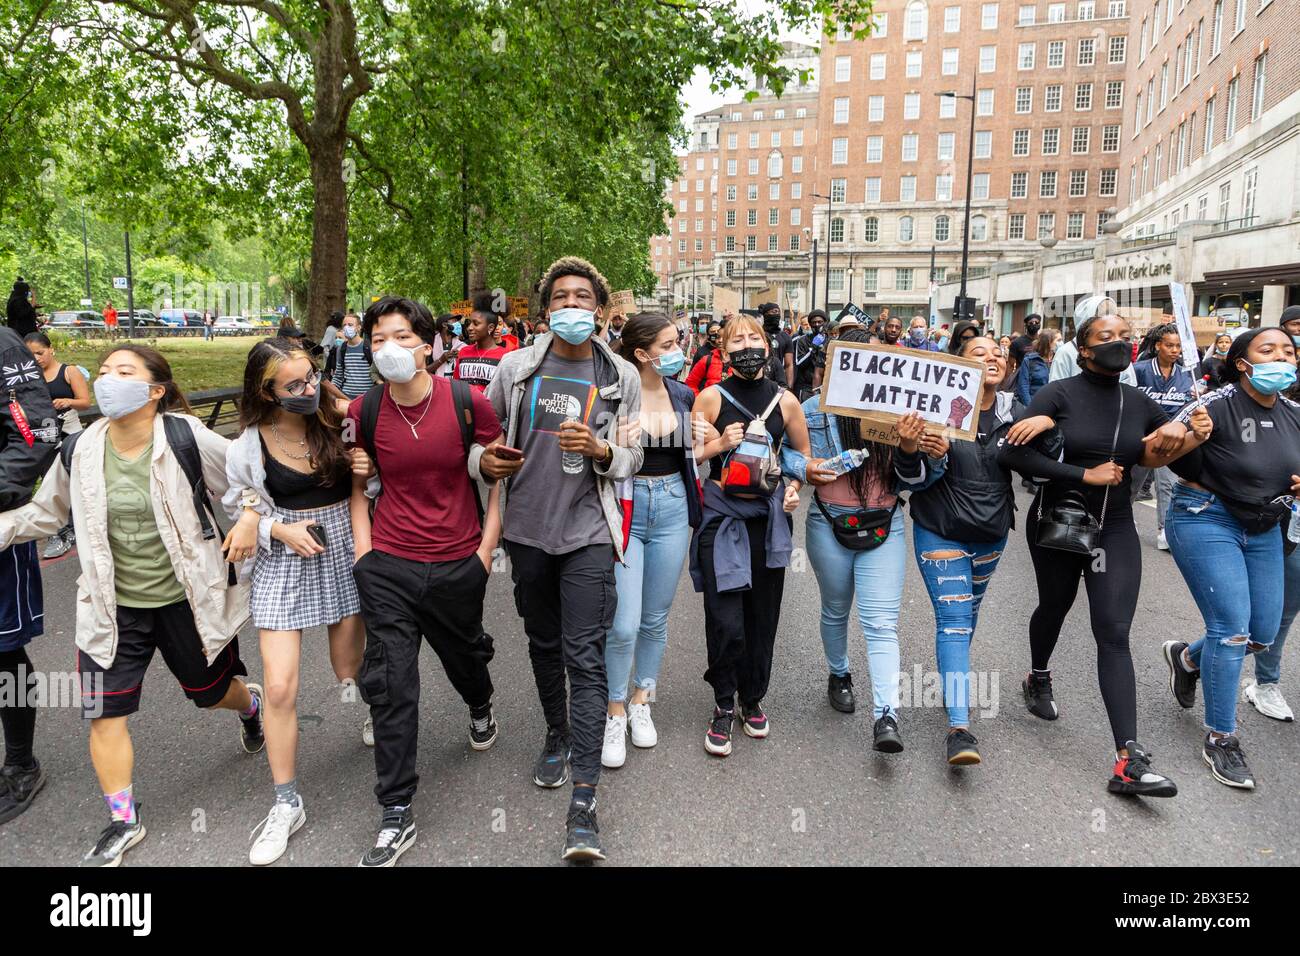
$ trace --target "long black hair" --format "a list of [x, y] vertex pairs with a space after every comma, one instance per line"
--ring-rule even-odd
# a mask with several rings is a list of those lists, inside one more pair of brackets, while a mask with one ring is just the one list
[[1138, 353], [1138, 361], [1155, 356], [1155, 348], [1165, 335], [1171, 334], [1178, 335], [1178, 329], [1176, 323], [1168, 322], [1154, 327], [1143, 337]]
[[[869, 455], [862, 466], [849, 473], [850, 487], [860, 502], [865, 503], [870, 486], [876, 482], [888, 488], [893, 469], [894, 446], [863, 439], [861, 432], [861, 420], [837, 414], [836, 421], [841, 447], [845, 450], [865, 449]], [[867, 331], [859, 327], [846, 330], [838, 337], [840, 342], [867, 344], [871, 337]]]

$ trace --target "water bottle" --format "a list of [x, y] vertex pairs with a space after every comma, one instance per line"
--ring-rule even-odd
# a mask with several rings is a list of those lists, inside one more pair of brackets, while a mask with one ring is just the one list
[[[565, 474], [575, 475], [582, 474], [585, 466], [584, 456], [576, 452], [562, 452], [562, 469]], [[580, 421], [580, 409], [576, 399], [570, 396], [564, 421], [567, 423]]]
[[823, 462], [820, 467], [839, 476], [845, 475], [863, 464], [868, 459], [868, 452], [864, 449], [850, 449], [842, 452], [838, 455]]
[[1300, 500], [1293, 498], [1290, 504], [1291, 515], [1287, 533], [1287, 537], [1289, 541], [1296, 544], [1300, 544]]

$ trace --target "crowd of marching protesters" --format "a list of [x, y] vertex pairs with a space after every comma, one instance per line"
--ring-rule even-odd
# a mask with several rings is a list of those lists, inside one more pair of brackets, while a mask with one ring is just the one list
[[[147, 835], [134, 785], [131, 717], [144, 707], [143, 678], [155, 652], [196, 707], [233, 711], [244, 750], [266, 753], [272, 780], [248, 858], [261, 866], [279, 859], [308, 816], [297, 778], [297, 701], [303, 656], [320, 653], [308, 632], [323, 627], [333, 674], [369, 706], [359, 734], [374, 756], [379, 822], [361, 866], [391, 866], [415, 841], [421, 645], [427, 641], [465, 707], [469, 748], [486, 752], [500, 737], [491, 672], [496, 640], [482, 625], [494, 553], [504, 548], [545, 726], [508, 729], [537, 736], [536, 786], [571, 789], [562, 847], [565, 860], [605, 859], [596, 812], [601, 773], [658, 742], [652, 708], [683, 568], [702, 601], [710, 704], [700, 712], [704, 750], [725, 759], [738, 739], [776, 734], [765, 707], [798, 511], [806, 498], [804, 541], [818, 587], [828, 706], [850, 714], [859, 706], [849, 662], [849, 618], [856, 615], [866, 643], [874, 751], [904, 751], [898, 624], [909, 549], [934, 609], [934, 652], [948, 723], [939, 751], [954, 768], [982, 762], [970, 715], [979, 612], [1013, 535], [1017, 477], [1034, 494], [1021, 525], [1037, 583], [1021, 690], [1029, 714], [1058, 720], [1051, 656], [1083, 583], [1114, 759], [1106, 785], [1112, 793], [1171, 798], [1178, 790], [1141, 741], [1130, 631], [1141, 587], [1143, 558], [1132, 507], [1149, 479], [1157, 496], [1158, 548], [1171, 552], [1205, 626], [1160, 648], [1177, 706], [1204, 706], [1203, 757], [1215, 779], [1236, 789], [1256, 786], [1237, 729], [1238, 686], [1249, 655], [1255, 678], [1243, 696], [1269, 718], [1293, 719], [1280, 688], [1282, 644], [1300, 606], [1300, 523], [1290, 520], [1300, 485], [1300, 407], [1294, 400], [1300, 307], [1286, 308], [1275, 325], [1218, 337], [1205, 355], [1186, 362], [1177, 326], [1159, 325], [1135, 343], [1131, 325], [1104, 296], [1080, 302], [1071, 341], [1030, 315], [1020, 337], [994, 336], [972, 321], [931, 329], [924, 319], [814, 311], [792, 329], [776, 304], [683, 327], [666, 314], [609, 315], [610, 286], [590, 262], [564, 257], [538, 283], [543, 312], [531, 323], [514, 320], [490, 292], [474, 297], [468, 314], [434, 316], [423, 303], [393, 295], [332, 319], [320, 345], [290, 326], [249, 350], [234, 439], [218, 436], [193, 416], [164, 356], [140, 344], [113, 345], [94, 374], [59, 362], [48, 338], [0, 329], [0, 359], [11, 403], [0, 423], [0, 581], [0, 676], [23, 682], [34, 673], [25, 646], [43, 632], [38, 540], [52, 557], [75, 546], [81, 567], [74, 639], [92, 760], [110, 819], [84, 856], [87, 865], [114, 866]], [[959, 357], [982, 373], [971, 439], [906, 413], [887, 442], [865, 439], [859, 419], [821, 408], [830, 344], [847, 349], [883, 345]], [[37, 710], [19, 697], [0, 706], [5, 742], [0, 824], [25, 812], [47, 780], [34, 751]], [[238, 634], [251, 620], [261, 661], [261, 683], [250, 681]], [[92, 395], [101, 417], [83, 428]]]

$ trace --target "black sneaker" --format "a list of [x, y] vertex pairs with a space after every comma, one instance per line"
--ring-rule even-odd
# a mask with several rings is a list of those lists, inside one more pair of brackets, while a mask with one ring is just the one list
[[135, 807], [137, 820], [133, 823], [113, 819], [99, 836], [94, 846], [83, 858], [81, 867], [119, 867], [125, 853], [145, 838], [147, 832], [142, 822], [140, 811], [141, 804], [137, 803]]
[[1165, 641], [1162, 649], [1164, 658], [1169, 670], [1169, 687], [1178, 704], [1186, 710], [1194, 706], [1196, 698], [1196, 689], [1199, 678], [1199, 671], [1189, 671], [1183, 662], [1183, 654], [1189, 645], [1185, 642], [1177, 641]]
[[1135, 741], [1130, 741], [1125, 745], [1129, 755], [1125, 757], [1117, 756], [1113, 775], [1108, 784], [1108, 790], [1113, 793], [1153, 797], [1174, 797], [1177, 793], [1177, 788], [1173, 781], [1154, 771], [1151, 766], [1149, 754]]
[[569, 763], [571, 752], [567, 729], [548, 728], [547, 734], [543, 749], [535, 766], [534, 783], [542, 788], [557, 788], [566, 783], [569, 777]]
[[713, 716], [706, 734], [704, 746], [707, 752], [716, 756], [727, 757], [732, 751], [731, 733], [734, 719], [734, 711], [729, 710], [725, 711], [715, 705]]
[[1022, 688], [1026, 705], [1030, 713], [1044, 720], [1056, 720], [1058, 716], [1058, 709], [1053, 697], [1052, 682], [1050, 674], [1039, 674], [1031, 671], [1022, 683]]
[[257, 704], [257, 708], [253, 716], [249, 718], [240, 717], [241, 729], [241, 742], [244, 750], [250, 754], [257, 754], [264, 748], [265, 744], [262, 721], [263, 692], [261, 685], [254, 683], [248, 683], [247, 687]]
[[472, 748], [477, 751], [484, 751], [490, 748], [496, 741], [499, 729], [490, 703], [481, 715], [476, 716], [474, 711], [471, 711], [470, 743]]
[[748, 706], [742, 704], [740, 708], [742, 723], [742, 729], [746, 736], [757, 739], [762, 739], [769, 735], [770, 728], [769, 721], [759, 702]]
[[903, 751], [904, 747], [899, 730], [897, 720], [887, 709], [885, 714], [875, 722], [873, 730], [874, 741], [873, 749], [880, 752], [889, 753], [898, 753]]
[[45, 786], [46, 778], [38, 762], [33, 759], [32, 766], [28, 768], [6, 765], [0, 768], [0, 825], [5, 823], [19, 816], [29, 808], [36, 795]]
[[1203, 750], [1204, 760], [1210, 767], [1215, 779], [1228, 786], [1244, 789], [1255, 789], [1255, 782], [1253, 776], [1248, 767], [1238, 739], [1232, 735], [1214, 740], [1207, 733]]
[[402, 854], [414, 843], [417, 833], [411, 808], [407, 807], [389, 807], [384, 809], [374, 846], [366, 852], [359, 863], [359, 867], [393, 867]]
[[830, 674], [828, 678], [827, 694], [831, 705], [834, 709], [842, 713], [855, 713], [856, 704], [852, 686], [852, 677], [850, 673], [841, 676]]
[[562, 859], [579, 862], [605, 860], [606, 856], [601, 846], [596, 813], [596, 799], [593, 792], [589, 798], [581, 799], [576, 791], [570, 806], [566, 822], [567, 835]]
[[965, 728], [954, 728], [948, 732], [946, 740], [947, 761], [950, 765], [957, 766], [975, 765], [981, 763], [981, 756], [978, 750], [976, 738]]

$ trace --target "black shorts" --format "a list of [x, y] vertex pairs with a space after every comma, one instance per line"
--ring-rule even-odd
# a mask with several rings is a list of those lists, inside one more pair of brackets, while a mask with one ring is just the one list
[[105, 670], [82, 651], [78, 650], [78, 668], [81, 674], [83, 714], [86, 718], [128, 716], [139, 709], [143, 681], [156, 649], [162, 652], [164, 661], [188, 698], [201, 708], [212, 707], [224, 698], [234, 677], [248, 674], [239, 654], [237, 638], [232, 640], [209, 666], [188, 600], [157, 608], [117, 607], [118, 647], [112, 666]]

